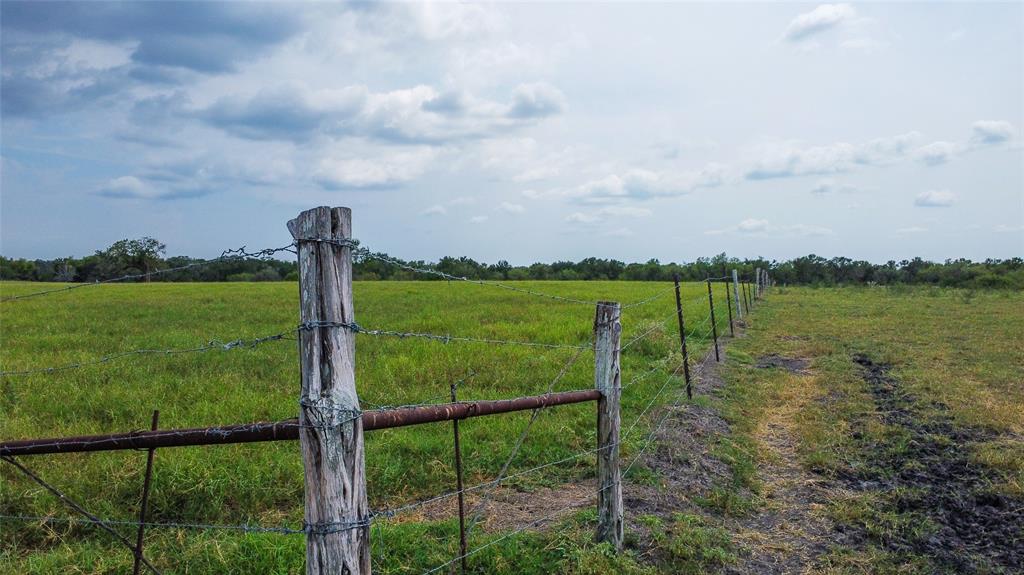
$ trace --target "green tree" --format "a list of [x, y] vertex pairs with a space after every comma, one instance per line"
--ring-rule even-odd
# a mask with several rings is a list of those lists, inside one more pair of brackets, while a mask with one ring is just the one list
[[[147, 274], [160, 268], [164, 262], [161, 257], [166, 251], [166, 245], [149, 236], [132, 240], [126, 239], [117, 241], [104, 252], [98, 252], [98, 255], [104, 256], [107, 264], [120, 269], [122, 273], [132, 274], [137, 273]], [[148, 274], [144, 281], [150, 281]]]

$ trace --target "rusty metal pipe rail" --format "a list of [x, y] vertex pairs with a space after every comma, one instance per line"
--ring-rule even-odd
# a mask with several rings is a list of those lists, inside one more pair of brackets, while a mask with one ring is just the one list
[[[7, 441], [0, 443], [0, 456], [12, 456], [192, 446], [292, 440], [298, 440], [300, 427], [296, 418], [277, 422], [261, 422], [213, 427], [130, 432], [126, 433], [58, 438]], [[401, 427], [428, 423], [461, 419], [599, 400], [600, 393], [597, 389], [560, 392], [502, 400], [463, 402], [362, 412], [361, 417], [364, 431]]]

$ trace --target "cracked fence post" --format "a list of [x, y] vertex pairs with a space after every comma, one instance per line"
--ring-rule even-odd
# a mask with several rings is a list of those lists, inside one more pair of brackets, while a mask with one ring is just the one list
[[736, 307], [737, 317], [742, 319], [742, 311], [741, 300], [739, 292], [739, 288], [738, 271], [735, 269], [732, 270], [733, 285], [732, 289], [733, 289], [734, 298]]
[[354, 323], [351, 248], [343, 242], [351, 238], [351, 209], [319, 207], [303, 212], [287, 225], [297, 243], [299, 270], [300, 310], [299, 350], [301, 373], [301, 388], [299, 416], [300, 430], [299, 436], [304, 469], [305, 489], [306, 571], [307, 575], [345, 574], [368, 575], [371, 571], [367, 498], [364, 469], [363, 430], [355, 384], [355, 334], [339, 324]]
[[597, 454], [598, 500], [598, 522], [596, 534], [596, 541], [611, 543], [616, 551], [621, 551], [624, 535], [623, 502], [619, 460], [621, 375], [620, 370], [620, 305], [616, 302], [598, 302], [594, 326], [595, 350], [595, 387], [601, 394], [598, 403], [598, 450]]

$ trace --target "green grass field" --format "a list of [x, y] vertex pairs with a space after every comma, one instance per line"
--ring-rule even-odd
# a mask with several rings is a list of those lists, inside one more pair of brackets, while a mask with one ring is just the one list
[[[474, 573], [759, 573], [783, 566], [791, 572], [838, 574], [1010, 573], [1024, 535], [1024, 293], [893, 287], [777, 288], [757, 307], [742, 337], [729, 342], [717, 384], [675, 410], [666, 423], [687, 439], [678, 463], [726, 476], [691, 477], [696, 490], [672, 494], [674, 478], [639, 464], [626, 479], [627, 550], [620, 556], [592, 542], [595, 511], [590, 504], [546, 527], [502, 538], [534, 517], [512, 515], [470, 536], [470, 547], [499, 541], [470, 559]], [[162, 428], [290, 418], [295, 415], [298, 367], [295, 341], [275, 341], [252, 349], [130, 357], [78, 370], [0, 379], [0, 437], [7, 439], [141, 429], [148, 425], [150, 409], [160, 408]], [[2, 370], [18, 370], [80, 361], [134, 348], [180, 348], [282, 332], [297, 324], [296, 284], [112, 285], [2, 304]], [[364, 408], [445, 400], [450, 382], [461, 380], [460, 399], [487, 399], [542, 393], [578, 350], [358, 336], [357, 383]], [[296, 442], [159, 450], [151, 505], [153, 521], [300, 526], [303, 476]], [[577, 345], [589, 341], [594, 308], [485, 287], [441, 282], [356, 283], [356, 319], [367, 328]], [[680, 401], [681, 378], [668, 378], [680, 362], [670, 285], [622, 282], [537, 282], [519, 286], [586, 300], [655, 301], [623, 311], [623, 342], [649, 334], [623, 351], [623, 382], [652, 371], [623, 392], [623, 428], [629, 427], [652, 399], [657, 406]], [[147, 531], [147, 555], [166, 573], [302, 573], [303, 536], [160, 528]], [[371, 508], [386, 509], [450, 490], [455, 486], [449, 423], [367, 433], [367, 462]], [[0, 573], [124, 573], [132, 563], [129, 552], [92, 527], [3, 522], [0, 527]], [[23, 461], [101, 517], [134, 520], [144, 467], [144, 452], [22, 457]], [[447, 506], [443, 513], [416, 511], [376, 523], [372, 530], [374, 571], [419, 574], [457, 556], [457, 525]], [[544, 410], [511, 468], [514, 474], [594, 447], [594, 407], [587, 404]], [[462, 426], [468, 485], [488, 481], [497, 474], [530, 416], [524, 412], [465, 421]], [[530, 512], [545, 513], [593, 485], [593, 456], [514, 478], [505, 493], [546, 498]], [[73, 516], [61, 503], [6, 465], [0, 467], [0, 514]], [[709, 352], [706, 287], [688, 283], [683, 291], [693, 357]], [[556, 391], [592, 387], [592, 354], [584, 351], [555, 387]], [[637, 453], [661, 411], [653, 409], [624, 443], [625, 460]], [[630, 509], [646, 495], [675, 501], [674, 507]], [[723, 286], [715, 294], [720, 334], [728, 331]], [[3, 296], [39, 289], [39, 284], [2, 284]], [[660, 445], [662, 455], [679, 446]]]
[[[160, 409], [161, 428], [204, 426], [295, 417], [298, 392], [298, 361], [295, 341], [270, 341], [256, 348], [173, 355], [140, 355], [73, 370], [0, 379], [0, 438], [13, 439], [127, 431], [147, 427], [152, 409]], [[210, 342], [257, 338], [291, 329], [298, 323], [296, 283], [221, 284], [150, 284], [100, 286], [2, 304], [1, 369], [10, 371], [87, 361], [124, 350], [190, 348]], [[151, 521], [301, 526], [302, 519], [302, 468], [296, 441], [158, 450], [151, 501]], [[577, 350], [361, 336], [357, 339], [357, 385], [363, 408], [446, 401], [450, 383], [459, 380], [461, 400], [502, 398], [542, 393]], [[594, 308], [459, 282], [356, 282], [356, 319], [363, 327], [495, 339], [583, 345], [591, 338]], [[516, 285], [578, 299], [632, 302], [660, 295], [654, 302], [623, 310], [623, 342], [649, 334], [623, 352], [623, 382], [658, 367], [623, 394], [623, 427], [634, 421], [679, 363], [674, 297], [668, 284], [616, 282], [541, 282]], [[302, 536], [206, 530], [149, 529], [146, 554], [166, 573], [300, 573], [304, 558]], [[371, 509], [388, 508], [454, 489], [450, 424], [434, 424], [367, 433], [366, 458]], [[47, 526], [6, 522], [0, 530], [0, 565], [9, 573], [122, 573], [131, 563], [130, 553], [90, 526]], [[144, 452], [113, 452], [26, 457], [21, 460], [102, 518], [135, 519], [144, 467]], [[417, 521], [415, 514], [374, 526], [374, 568], [381, 573], [418, 573], [455, 556], [453, 521]], [[541, 414], [509, 472], [515, 472], [572, 455], [596, 445], [593, 404], [553, 408]], [[526, 412], [466, 421], [461, 427], [467, 485], [494, 479], [530, 415]], [[69, 517], [72, 513], [8, 465], [0, 466], [0, 514]], [[570, 550], [533, 553], [535, 562], [506, 563], [519, 547], [538, 544], [534, 535], [524, 533], [473, 559], [485, 571], [548, 572], [552, 563], [570, 561]], [[516, 489], [527, 490], [593, 477], [592, 455], [509, 481]], [[704, 284], [687, 284], [683, 289], [684, 309], [692, 330], [691, 353], [698, 355], [708, 350], [708, 309]], [[584, 389], [593, 387], [593, 353], [584, 350], [554, 390]], [[46, 284], [4, 283], [4, 297], [47, 288]], [[636, 449], [650, 425], [645, 419], [623, 448], [625, 457]], [[727, 330], [724, 287], [716, 285], [719, 330]], [[475, 531], [471, 547], [501, 535]]]

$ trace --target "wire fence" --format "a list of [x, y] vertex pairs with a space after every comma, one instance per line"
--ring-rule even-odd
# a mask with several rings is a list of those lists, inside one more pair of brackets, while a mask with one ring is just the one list
[[[98, 517], [12, 456], [0, 455], [1, 459], [63, 502], [82, 517], [8, 513], [0, 514], [0, 521], [40, 526], [79, 525], [97, 527], [131, 550], [138, 563], [154, 573], [161, 573], [142, 553], [141, 528], [225, 531], [305, 536], [368, 528], [373, 522], [391, 519], [456, 497], [480, 492], [465, 533], [473, 532], [496, 490], [503, 485], [558, 466], [570, 464], [608, 449], [623, 447], [635, 450], [622, 476], [628, 474], [651, 446], [673, 411], [689, 401], [679, 390], [680, 371], [686, 371], [687, 379], [700, 378], [712, 351], [692, 370], [675, 343], [662, 355], [621, 385], [621, 389], [632, 394], [654, 374], [668, 372], [664, 380], [651, 395], [630, 399], [643, 407], [635, 414], [618, 441], [595, 448], [590, 448], [519, 470], [511, 471], [545, 406], [534, 408], [493, 479], [392, 507], [370, 511], [366, 517], [350, 522], [294, 525], [224, 524], [193, 522], [165, 522]], [[573, 351], [544, 388], [549, 396], [586, 352], [594, 352], [594, 340], [576, 343], [508, 339], [365, 327], [353, 322], [316, 322], [307, 322], [265, 336], [208, 341], [191, 347], [132, 349], [70, 363], [0, 371], [1, 378], [58, 373], [88, 367], [95, 367], [130, 358], [175, 356], [184, 354], [251, 349], [277, 341], [295, 341], [300, 332], [322, 328], [341, 328], [361, 337], [425, 340], [443, 344], [458, 343]], [[738, 316], [749, 314], [754, 297], [739, 298], [739, 286], [726, 283], [727, 298], [723, 301], [711, 301], [710, 285], [733, 279], [731, 275], [706, 279], [710, 292], [680, 301], [678, 282], [641, 299], [620, 305], [621, 311], [655, 304], [675, 291], [678, 297], [671, 309], [642, 325], [640, 331], [618, 346], [617, 353], [630, 351], [655, 335], [671, 333], [673, 323], [678, 317], [682, 347], [688, 339], [711, 343], [717, 351], [719, 325], [732, 326], [734, 305]], [[586, 300], [515, 285], [452, 275], [435, 269], [414, 266], [362, 248], [353, 240], [312, 240], [348, 248], [354, 257], [376, 260], [408, 271], [559, 302], [600, 307], [617, 304]], [[220, 257], [178, 267], [122, 276], [91, 284], [82, 284], [4, 297], [4, 303], [117, 282], [133, 281], [220, 262], [251, 258], [270, 258], [282, 252], [294, 253], [300, 240], [286, 246], [249, 252], [244, 247], [223, 252]], [[609, 487], [605, 486], [579, 500], [574, 500], [518, 528], [471, 549], [464, 549], [454, 558], [425, 571], [424, 575], [439, 572], [565, 512]], [[421, 402], [395, 406], [363, 402], [379, 412], [447, 405], [443, 394]], [[707, 300], [709, 312], [701, 320], [683, 326], [682, 309], [696, 307]], [[181, 436], [182, 430], [147, 431], [147, 437], [157, 438]], [[140, 529], [139, 544], [131, 543], [118, 528]], [[228, 436], [228, 427], [203, 428], [202, 432], [211, 436]], [[473, 370], [451, 385], [453, 391], [477, 375]], [[364, 412], [356, 412], [339, 423], [363, 416]], [[639, 440], [633, 435], [643, 428], [648, 430]], [[722, 316], [721, 305], [728, 310], [728, 321]], [[230, 434], [248, 425], [231, 426]], [[303, 424], [284, 422], [294, 427]]]

